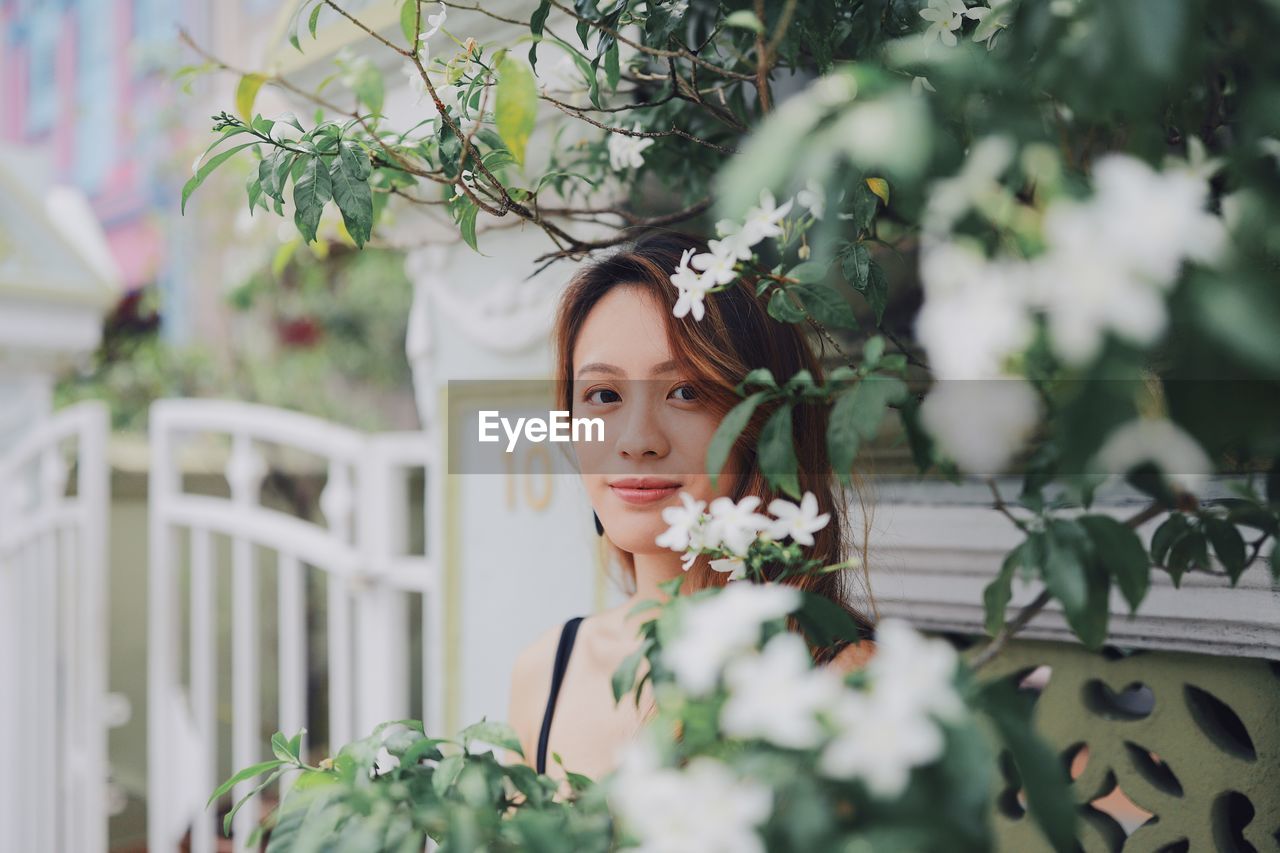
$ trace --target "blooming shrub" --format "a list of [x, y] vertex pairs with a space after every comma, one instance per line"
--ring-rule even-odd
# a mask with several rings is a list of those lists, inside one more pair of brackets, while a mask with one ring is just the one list
[[[274, 74], [249, 72], [240, 77], [235, 112], [215, 116], [213, 143], [182, 192], [183, 202], [230, 156], [257, 157], [250, 208], [280, 214], [288, 207], [304, 240], [314, 239], [322, 210], [337, 207], [353, 242], [362, 246], [399, 205], [441, 216], [477, 251], [486, 225], [514, 219], [543, 230], [548, 252], [538, 262], [577, 258], [620, 244], [645, 226], [715, 229], [705, 252], [690, 252], [670, 271], [675, 313], [685, 323], [705, 319], [705, 301], [718, 288], [751, 283], [775, 320], [818, 334], [843, 363], [820, 380], [752, 370], [735, 388], [743, 399], [723, 419], [707, 455], [714, 476], [757, 411], [768, 412], [755, 449], [769, 484], [796, 503], [718, 502], [669, 508], [662, 544], [730, 574], [727, 600], [690, 619], [737, 626], [668, 656], [692, 602], [679, 595], [650, 625], [637, 657], [628, 660], [613, 681], [620, 696], [633, 682], [641, 656], [683, 737], [639, 762], [689, 795], [668, 802], [673, 816], [665, 831], [645, 838], [588, 785], [571, 808], [534, 796], [544, 783], [480, 757], [460, 757], [447, 771], [407, 761], [389, 745], [365, 745], [369, 768], [382, 746], [401, 765], [370, 781], [372, 791], [390, 790], [405, 773], [446, 804], [432, 822], [412, 825], [466, 849], [486, 843], [656, 846], [720, 842], [812, 849], [860, 836], [870, 848], [979, 845], [986, 829], [973, 820], [986, 796], [977, 738], [957, 737], [950, 703], [930, 708], [877, 667], [842, 687], [836, 701], [827, 677], [804, 672], [794, 641], [772, 645], [771, 620], [789, 592], [764, 592], [764, 598], [729, 591], [766, 581], [763, 564], [789, 573], [835, 569], [805, 564], [805, 537], [820, 522], [800, 491], [791, 415], [800, 406], [828, 404], [827, 457], [847, 485], [860, 452], [888, 418], [904, 438], [920, 471], [985, 479], [993, 503], [1021, 535], [983, 594], [989, 642], [965, 664], [979, 670], [1051, 602], [1059, 606], [1075, 636], [1092, 649], [1105, 641], [1114, 587], [1133, 612], [1141, 607], [1157, 571], [1178, 584], [1188, 571], [1236, 581], [1265, 561], [1280, 576], [1280, 8], [1266, 0], [846, 0], [743, 4], [692, 0], [538, 1], [526, 22], [487, 9], [404, 0], [395, 37], [366, 27], [370, 45], [394, 52], [425, 105], [423, 118], [398, 125], [385, 116], [383, 79], [368, 58], [338, 57], [339, 80], [354, 108]], [[1030, 812], [1056, 850], [1074, 847], [1057, 761], [1027, 736], [1019, 697], [973, 687], [962, 673], [957, 694], [1014, 745]], [[1123, 478], [1149, 501], [1126, 520], [1095, 510], [1094, 495], [1109, 478]], [[811, 646], [855, 635], [805, 596], [790, 617], [801, 623]], [[254, 112], [257, 89], [272, 84], [319, 109], [313, 122]], [[943, 651], [901, 639], [902, 657], [929, 685], [948, 669]], [[292, 43], [327, 10], [358, 22], [339, 0], [303, 0], [296, 9]], [[484, 43], [449, 31], [465, 14], [489, 17], [500, 35]], [[751, 678], [785, 679], [797, 690], [786, 699], [752, 694]], [[532, 152], [528, 144], [541, 115], [556, 116], [554, 144]], [[687, 809], [714, 810], [724, 835], [705, 837]], [[1005, 614], [1017, 579], [1038, 591], [1024, 611]], [[509, 821], [503, 777], [528, 797]], [[1022, 482], [1016, 497], [1004, 495], [995, 475], [1016, 471]], [[775, 721], [756, 707], [785, 700], [789, 723]], [[1232, 474], [1235, 480], [1213, 493], [1209, 474]], [[1150, 542], [1134, 531], [1159, 520]]]
[[[743, 578], [693, 594], [678, 595], [683, 576], [663, 585], [671, 596], [640, 629], [640, 647], [613, 675], [615, 700], [625, 701], [652, 678], [657, 714], [625, 749], [618, 770], [597, 781], [567, 771], [573, 794], [558, 799], [559, 782], [518, 763], [502, 764], [492, 748], [522, 752], [516, 733], [503, 723], [482, 720], [453, 739], [429, 738], [415, 720], [388, 723], [315, 768], [300, 759], [300, 736], [275, 735], [276, 760], [245, 769], [214, 793], [214, 800], [238, 782], [269, 771], [264, 787], [288, 769], [302, 772], [271, 822], [271, 853], [335, 849], [379, 853], [419, 848], [429, 836], [445, 850], [585, 850], [712, 851], [841, 849], [860, 840], [926, 850], [986, 850], [991, 842], [987, 814], [992, 757], [978, 721], [984, 714], [1004, 730], [1015, 760], [1029, 766], [1039, 759], [1024, 705], [997, 689], [976, 687], [948, 642], [923, 637], [902, 621], [886, 619], [877, 626], [877, 650], [866, 670], [845, 676], [813, 662], [810, 646], [857, 633], [848, 614], [816, 594], [762, 578], [763, 560], [782, 578], [824, 569], [805, 559], [798, 546], [827, 524], [810, 493], [797, 505], [780, 499], [770, 505], [773, 518], [753, 511], [758, 500], [714, 500], [709, 513], [682, 492], [682, 506], [666, 509], [670, 527], [659, 537], [668, 547], [739, 556]], [[1069, 839], [1073, 815], [1061, 773], [1027, 777], [1034, 811], [1056, 839]], [[803, 634], [786, 630], [786, 618], [795, 616], [806, 628]], [[642, 658], [650, 665], [643, 679], [636, 678]]]

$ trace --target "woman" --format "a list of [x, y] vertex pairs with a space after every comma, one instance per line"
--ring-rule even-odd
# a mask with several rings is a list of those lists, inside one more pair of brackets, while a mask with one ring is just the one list
[[[820, 381], [822, 368], [799, 329], [770, 319], [751, 282], [740, 279], [728, 289], [707, 296], [704, 319], [672, 316], [677, 293], [670, 279], [685, 250], [705, 251], [705, 245], [684, 235], [653, 235], [578, 272], [562, 297], [555, 327], [557, 408], [604, 421], [605, 442], [576, 443], [579, 469], [601, 531], [631, 590], [626, 601], [611, 609], [551, 627], [518, 655], [512, 674], [509, 720], [519, 735], [527, 762], [555, 777], [564, 777], [556, 753], [569, 770], [599, 779], [615, 767], [616, 750], [633, 736], [653, 708], [647, 681], [639, 708], [629, 698], [614, 704], [611, 673], [639, 645], [638, 629], [651, 613], [629, 613], [638, 602], [666, 598], [657, 585], [684, 573], [681, 554], [654, 543], [666, 527], [661, 510], [681, 504], [680, 491], [709, 503], [717, 496], [759, 495], [762, 509], [776, 496], [759, 470], [754, 448], [767, 411], [758, 411], [740, 439], [714, 489], [704, 467], [708, 445], [723, 416], [739, 400], [732, 388], [753, 368], [768, 368], [781, 380], [805, 368]], [[834, 494], [834, 477], [825, 452], [825, 410], [803, 405], [793, 413], [801, 490], [813, 492], [831, 522], [816, 534], [810, 555], [827, 565], [846, 559], [844, 502]], [[791, 580], [848, 607], [840, 572]], [[691, 591], [727, 581], [702, 555], [689, 570], [681, 591]], [[873, 646], [866, 640], [839, 649], [831, 664], [845, 670], [862, 665]], [[868, 636], [870, 624], [853, 610]]]

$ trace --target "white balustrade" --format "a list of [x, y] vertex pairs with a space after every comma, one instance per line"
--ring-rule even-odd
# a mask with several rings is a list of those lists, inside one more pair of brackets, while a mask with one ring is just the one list
[[[105, 853], [107, 846], [107, 652], [105, 612], [108, 490], [106, 447], [109, 422], [105, 405], [88, 401], [63, 410], [31, 428], [12, 448], [0, 455], [0, 851], [48, 851], [52, 853]], [[75, 461], [73, 494], [68, 496], [69, 459]]]
[[[148, 844], [151, 851], [176, 851], [189, 831], [194, 853], [212, 853], [221, 827], [206, 799], [227, 772], [270, 758], [269, 735], [276, 729], [291, 734], [305, 727], [304, 748], [332, 752], [346, 742], [368, 734], [376, 723], [410, 715], [410, 605], [413, 594], [422, 597], [422, 716], [429, 728], [441, 725], [439, 596], [434, 531], [427, 531], [427, 555], [407, 554], [408, 472], [423, 469], [428, 483], [439, 474], [432, 458], [433, 436], [428, 432], [367, 434], [297, 413], [232, 401], [166, 400], [152, 405], [151, 420], [148, 730]], [[263, 504], [261, 494], [270, 450], [318, 458], [327, 479], [318, 500], [320, 520], [305, 519]], [[191, 494], [183, 488], [182, 448], [208, 436], [230, 442], [225, 474], [230, 497]], [[263, 809], [255, 797], [236, 815], [231, 832], [238, 849], [259, 821]], [[307, 615], [323, 615], [327, 644], [322, 661], [312, 660]], [[220, 601], [219, 541], [227, 543], [230, 598]], [[221, 739], [219, 708], [230, 708], [230, 737]], [[230, 695], [219, 696], [219, 673], [230, 670]], [[230, 624], [229, 650], [220, 648], [219, 626]], [[312, 707], [321, 681], [329, 688], [320, 708]], [[254, 788], [251, 779], [232, 792], [236, 800]], [[276, 703], [268, 703], [263, 687], [274, 683]], [[229, 654], [230, 667], [219, 667], [222, 654]], [[268, 631], [274, 615], [276, 636]], [[180, 598], [185, 582], [187, 607]]]

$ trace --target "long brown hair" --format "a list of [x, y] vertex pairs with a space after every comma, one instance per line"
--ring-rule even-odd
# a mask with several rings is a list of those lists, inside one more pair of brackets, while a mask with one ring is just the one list
[[[690, 382], [719, 419], [741, 400], [732, 389], [750, 370], [767, 367], [780, 382], [805, 369], [819, 382], [824, 378], [821, 363], [798, 326], [773, 321], [755, 290], [756, 282], [743, 275], [725, 290], [707, 295], [703, 320], [675, 317], [672, 312], [677, 293], [670, 279], [686, 250], [707, 251], [705, 242], [685, 234], [657, 231], [581, 268], [569, 283], [560, 301], [553, 332], [556, 362], [556, 396], [560, 409], [572, 411], [574, 346], [588, 314], [607, 292], [620, 285], [640, 288], [662, 305], [667, 337], [676, 359], [691, 371]], [[814, 493], [821, 512], [830, 514], [829, 524], [816, 534], [808, 555], [828, 566], [849, 558], [847, 501], [830, 463], [826, 448], [826, 428], [830, 405], [807, 402], [796, 406], [793, 412], [793, 436], [796, 449], [800, 491]], [[727, 467], [739, 472], [731, 497], [737, 502], [748, 495], [760, 496], [762, 509], [782, 493], [770, 486], [760, 468], [756, 446], [762, 427], [777, 406], [760, 406], [738, 439]], [[872, 623], [847, 590], [847, 571], [793, 577], [785, 581], [829, 598], [850, 612], [867, 635]], [[700, 557], [690, 570], [682, 588], [690, 591], [724, 583], [727, 576], [710, 568], [708, 558]], [[628, 588], [634, 589], [634, 556], [609, 542]], [[866, 579], [868, 521], [859, 549], [862, 557], [862, 605], [874, 609]], [[865, 511], [860, 479], [852, 472]]]

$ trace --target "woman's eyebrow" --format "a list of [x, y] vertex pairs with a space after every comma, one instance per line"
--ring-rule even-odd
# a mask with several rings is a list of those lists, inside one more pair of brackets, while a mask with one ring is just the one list
[[[593, 362], [582, 366], [577, 373], [578, 377], [591, 372], [603, 373], [621, 376], [625, 376], [625, 371], [614, 365], [598, 362]], [[655, 365], [651, 371], [651, 375], [658, 375], [672, 371], [679, 366], [679, 362], [673, 359]]]

